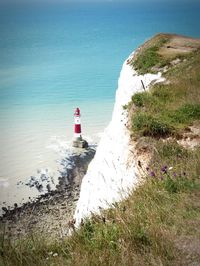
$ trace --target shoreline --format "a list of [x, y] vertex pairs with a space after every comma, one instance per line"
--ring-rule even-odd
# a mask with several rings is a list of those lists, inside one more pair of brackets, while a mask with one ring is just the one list
[[[68, 234], [69, 229], [68, 222], [73, 219], [73, 216], [80, 193], [80, 187], [83, 177], [86, 173], [89, 164], [93, 158], [96, 151], [95, 147], [90, 146], [88, 149], [75, 149], [72, 154], [70, 154], [70, 169], [67, 165], [59, 178], [59, 183], [56, 187], [56, 189], [38, 197], [36, 200], [27, 202], [19, 207], [15, 206], [15, 208], [6, 211], [0, 218], [0, 232], [4, 237], [13, 239], [20, 238], [28, 234], [41, 233], [50, 237], [61, 238]], [[66, 160], [69, 160], [67, 157]]]

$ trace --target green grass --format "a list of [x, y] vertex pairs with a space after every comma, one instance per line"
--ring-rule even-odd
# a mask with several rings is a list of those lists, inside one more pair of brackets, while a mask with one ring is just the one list
[[94, 215], [89, 219], [84, 221], [84, 225], [69, 238], [61, 240], [54, 240], [49, 241], [41, 236], [33, 235], [14, 242], [1, 238], [0, 252], [1, 256], [0, 265], [102, 265], [181, 265], [186, 262], [194, 261], [194, 258], [178, 249], [176, 243], [181, 240], [182, 235], [190, 236], [193, 240], [200, 237], [200, 226], [199, 222], [200, 216], [200, 206], [199, 202], [200, 190], [200, 182], [199, 178], [200, 174], [200, 149], [193, 151], [189, 151], [182, 148], [174, 142], [168, 142], [156, 141], [154, 154], [147, 170], [144, 168], [144, 177], [145, 181], [134, 191], [130, 192], [130, 196], [126, 199], [119, 203], [115, 203], [111, 208], [101, 213], [101, 215]]
[[200, 82], [199, 78], [200, 68], [200, 49], [191, 55], [190, 59], [185, 60], [177, 66], [172, 68], [165, 74], [166, 78], [169, 82], [169, 84], [156, 84], [147, 92], [137, 93], [133, 96], [131, 101], [127, 106], [128, 110], [134, 104], [136, 108], [132, 116], [132, 126], [131, 130], [134, 135], [143, 136], [161, 137], [176, 136], [181, 135], [187, 127], [200, 120]]
[[163, 122], [162, 119], [151, 116], [153, 115], [149, 115], [146, 113], [137, 113], [133, 116], [132, 123], [133, 124], [132, 129], [135, 131], [142, 132], [140, 133], [144, 136], [161, 137], [167, 136], [173, 132], [173, 128], [171, 127], [169, 123]]
[[171, 119], [172, 122], [177, 123], [189, 123], [193, 121], [194, 120], [199, 120], [200, 118], [200, 104], [184, 104], [179, 108], [175, 110], [175, 111], [168, 115]]
[[158, 53], [159, 49], [163, 46], [163, 44], [167, 43], [168, 39], [167, 37], [163, 37], [162, 35], [157, 35], [155, 38], [156, 41], [150, 44], [143, 48], [142, 52], [139, 52], [138, 54], [132, 63], [131, 63], [133, 67], [137, 70], [139, 74], [143, 74], [148, 72], [150, 73], [154, 73], [153, 67], [162, 67], [168, 64], [169, 62], [169, 60], [167, 60]]
[[162, 60], [160, 55], [157, 53], [159, 49], [159, 46], [153, 46], [153, 47], [146, 49], [145, 53], [141, 54], [136, 60], [137, 61], [134, 61], [133, 65], [137, 71], [138, 69], [140, 74], [146, 73], [151, 70], [152, 67], [156, 65]]

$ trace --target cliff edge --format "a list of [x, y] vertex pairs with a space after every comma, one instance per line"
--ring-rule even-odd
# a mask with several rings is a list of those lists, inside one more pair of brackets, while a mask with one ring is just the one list
[[134, 156], [130, 150], [130, 133], [127, 128], [128, 122], [128, 113], [124, 108], [130, 101], [133, 94], [137, 92], [142, 92], [145, 85], [145, 90], [148, 90], [149, 86], [156, 83], [164, 81], [160, 72], [153, 74], [149, 73], [140, 75], [131, 66], [130, 62], [134, 56], [134, 52], [124, 63], [120, 75], [118, 82], [118, 88], [116, 92], [116, 96], [112, 119], [108, 126], [105, 130], [98, 146], [95, 157], [90, 164], [87, 172], [82, 181], [80, 196], [75, 213], [74, 218], [76, 219], [77, 225], [80, 224], [81, 220], [87, 217], [94, 212], [99, 212], [100, 209], [108, 207], [113, 203], [128, 195], [127, 193], [137, 184], [138, 180], [137, 160], [136, 158], [129, 160]]
[[[82, 220], [87, 217], [92, 213], [98, 213], [100, 209], [109, 207], [113, 203], [127, 196], [129, 192], [138, 182], [140, 176], [144, 174], [144, 170], [141, 174], [140, 155], [143, 161], [143, 170], [153, 154], [137, 152], [136, 147], [139, 141], [133, 141], [132, 135], [138, 135], [133, 132], [130, 120], [137, 106], [133, 101], [131, 105], [132, 96], [141, 93], [146, 93], [151, 88], [157, 86], [158, 90], [161, 83], [165, 85], [173, 82], [169, 76], [171, 71], [174, 71], [181, 62], [187, 64], [187, 57], [190, 56], [200, 49], [200, 40], [173, 34], [158, 34], [136, 50], [124, 63], [120, 74], [112, 119], [110, 123], [104, 132], [98, 147], [95, 157], [89, 166], [88, 170], [82, 181], [80, 197], [77, 206], [74, 217], [78, 226]], [[149, 137], [163, 137], [172, 136], [173, 134], [162, 134], [162, 130], [167, 132], [168, 130], [163, 121], [163, 125], [157, 123], [158, 131], [161, 126], [159, 135], [149, 133]], [[148, 132], [144, 132], [138, 137], [148, 136]], [[140, 126], [145, 130], [146, 124]], [[179, 140], [184, 142], [184, 137]], [[141, 106], [145, 114], [144, 106]], [[151, 127], [156, 127], [156, 123]], [[159, 112], [159, 106], [156, 112]]]

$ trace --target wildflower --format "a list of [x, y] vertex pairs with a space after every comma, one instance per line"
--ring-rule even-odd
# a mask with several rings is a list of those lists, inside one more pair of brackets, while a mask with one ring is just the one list
[[54, 257], [58, 256], [58, 253], [54, 253], [53, 256]]
[[174, 172], [173, 175], [175, 177], [178, 175]]
[[169, 170], [172, 170], [173, 168], [174, 167], [169, 167]]
[[167, 173], [167, 166], [163, 166], [161, 169], [161, 170], [163, 173]]
[[155, 177], [155, 172], [151, 171], [150, 174], [151, 177]]

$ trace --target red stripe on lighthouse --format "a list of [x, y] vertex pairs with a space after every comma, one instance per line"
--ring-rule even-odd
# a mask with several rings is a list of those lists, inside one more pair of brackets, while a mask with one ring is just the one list
[[74, 133], [81, 133], [81, 125], [79, 124], [75, 124], [74, 129]]

